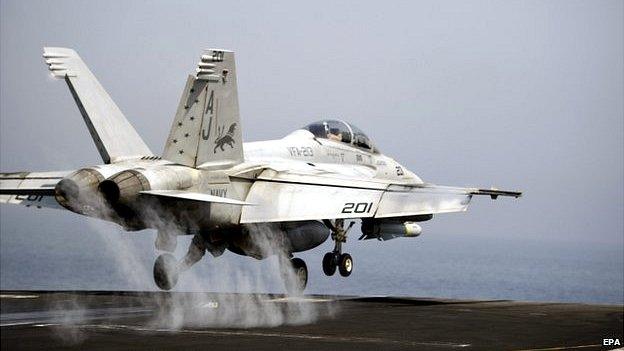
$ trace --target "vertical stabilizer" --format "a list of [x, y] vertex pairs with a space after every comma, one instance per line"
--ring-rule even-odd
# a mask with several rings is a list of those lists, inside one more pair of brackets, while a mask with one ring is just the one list
[[99, 152], [105, 163], [113, 163], [120, 160], [129, 158], [153, 155], [136, 131], [82, 60], [74, 50], [66, 48], [50, 47], [45, 47], [43, 55], [51, 73], [54, 77], [64, 79], [67, 83]]
[[162, 158], [181, 164], [193, 167], [228, 168], [243, 161], [242, 135], [239, 114], [237, 87], [234, 53], [230, 51], [215, 49], [209, 49], [204, 52], [199, 62], [196, 75], [188, 77], [164, 151]]

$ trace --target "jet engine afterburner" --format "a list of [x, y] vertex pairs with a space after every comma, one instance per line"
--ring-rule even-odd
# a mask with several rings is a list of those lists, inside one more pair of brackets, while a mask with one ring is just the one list
[[104, 178], [103, 174], [92, 168], [85, 168], [77, 171], [60, 181], [55, 188], [55, 197], [58, 203], [70, 210], [82, 214], [86, 214], [98, 195], [97, 189], [98, 185]]
[[181, 190], [189, 188], [197, 183], [198, 175], [198, 170], [189, 167], [169, 165], [160, 165], [147, 168], [138, 168], [121, 171], [100, 182], [98, 188], [99, 191], [107, 202], [114, 207], [118, 205], [132, 207], [142, 191], [155, 190]]
[[123, 166], [109, 164], [89, 167], [80, 169], [67, 176], [58, 183], [55, 188], [55, 198], [58, 203], [69, 210], [81, 214], [96, 217], [105, 217], [104, 211], [106, 206], [98, 190], [99, 183], [109, 176], [123, 170]]

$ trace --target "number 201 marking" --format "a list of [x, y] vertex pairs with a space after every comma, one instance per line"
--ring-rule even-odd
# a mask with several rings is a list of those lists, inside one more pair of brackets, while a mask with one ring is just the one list
[[359, 203], [345, 203], [343, 209], [342, 208], [342, 213], [370, 213], [373, 204], [372, 202], [366, 203], [367, 202], [363, 202]]
[[212, 61], [215, 62], [222, 62], [224, 58], [224, 52], [222, 51], [213, 51], [212, 54]]

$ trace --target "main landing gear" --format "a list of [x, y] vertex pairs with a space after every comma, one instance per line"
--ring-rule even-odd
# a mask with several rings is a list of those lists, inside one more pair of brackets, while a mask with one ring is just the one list
[[346, 253], [342, 253], [342, 244], [346, 242], [348, 232], [356, 222], [351, 222], [348, 227], [344, 229], [344, 219], [336, 219], [334, 223], [328, 220], [324, 220], [325, 225], [329, 227], [331, 231], [331, 237], [335, 243], [334, 250], [325, 254], [323, 258], [323, 272], [328, 276], [334, 275], [337, 268], [341, 276], [348, 277], [351, 273], [353, 269], [353, 260], [350, 254]]
[[[223, 252], [212, 245], [200, 234], [195, 234], [184, 258], [179, 261], [170, 253], [163, 253], [156, 259], [153, 270], [154, 281], [159, 288], [163, 290], [171, 290], [177, 283], [179, 274], [188, 269], [197, 262], [202, 259], [207, 250], [214, 255], [219, 255]], [[283, 254], [280, 263], [281, 274], [287, 291], [290, 295], [300, 295], [306, 287], [308, 279], [308, 270], [304, 261], [299, 258], [289, 258]], [[171, 238], [164, 235], [157, 239], [156, 244], [157, 249], [164, 251], [176, 249], [172, 242]]]
[[170, 253], [162, 254], [156, 259], [153, 270], [154, 280], [156, 284], [160, 289], [165, 290], [169, 290], [173, 288], [177, 283], [178, 277], [179, 272], [177, 259]]
[[187, 253], [183, 259], [179, 261], [170, 253], [166, 253], [162, 254], [156, 259], [153, 270], [154, 281], [159, 288], [163, 290], [171, 290], [177, 283], [179, 274], [189, 268], [204, 256], [207, 249], [207, 245], [206, 240], [200, 234], [196, 234], [193, 238]]
[[307, 266], [303, 260], [299, 258], [289, 258], [291, 259], [283, 258], [289, 262], [281, 262], [281, 274], [286, 290], [289, 295], [301, 295], [307, 286], [308, 276], [308, 271]]

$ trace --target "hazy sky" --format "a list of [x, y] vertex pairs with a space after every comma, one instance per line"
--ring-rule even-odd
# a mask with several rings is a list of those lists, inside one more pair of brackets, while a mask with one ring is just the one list
[[[41, 56], [43, 46], [67, 46], [76, 49], [151, 148], [161, 153], [187, 74], [192, 73], [203, 47], [222, 47], [236, 51], [242, 131], [246, 141], [279, 138], [315, 119], [338, 116], [367, 131], [381, 150], [430, 182], [447, 185], [493, 186], [526, 192], [521, 200], [477, 198], [466, 214], [442, 215], [423, 225], [426, 235], [472, 235], [483, 243], [508, 237], [521, 237], [537, 242], [546, 240], [623, 245], [624, 1], [593, 1], [319, 2], [155, 1], [1, 1], [0, 8], [0, 167], [1, 171], [73, 169], [102, 162], [64, 82], [50, 79]], [[59, 223], [71, 223], [71, 230], [89, 230], [75, 214], [1, 206], [2, 236], [44, 231]]]

